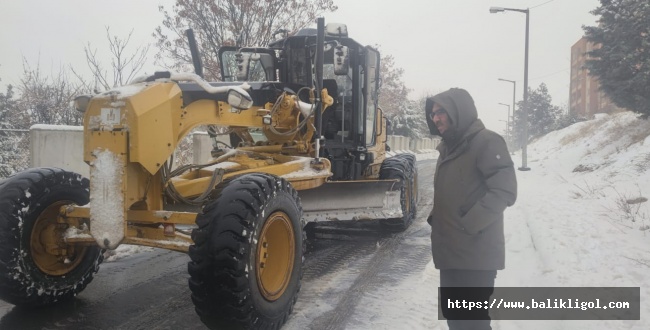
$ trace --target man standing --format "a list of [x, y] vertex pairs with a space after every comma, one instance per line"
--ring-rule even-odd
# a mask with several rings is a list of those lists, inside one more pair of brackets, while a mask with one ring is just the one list
[[[500, 135], [485, 128], [478, 116], [474, 102], [467, 90], [453, 88], [427, 99], [425, 108], [426, 118], [431, 134], [442, 136], [442, 143], [437, 147], [440, 154], [436, 166], [434, 181], [434, 207], [427, 221], [432, 227], [431, 239], [434, 265], [440, 272], [440, 306], [451, 330], [460, 329], [491, 329], [488, 309], [473, 310], [468, 315], [466, 310], [453, 309], [456, 298], [473, 299], [477, 302], [488, 301], [493, 289], [497, 271], [505, 268], [505, 247], [503, 215], [505, 208], [515, 203], [517, 186], [514, 167], [504, 140]], [[477, 289], [445, 289], [450, 287], [463, 288], [473, 287]], [[465, 321], [469, 318], [482, 321]]]

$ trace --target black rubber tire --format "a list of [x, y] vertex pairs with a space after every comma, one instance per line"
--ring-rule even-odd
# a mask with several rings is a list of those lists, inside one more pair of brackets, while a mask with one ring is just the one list
[[74, 256], [70, 257], [77, 265], [66, 273], [59, 275], [52, 275], [42, 271], [35, 262], [31, 245], [32, 232], [35, 224], [43, 211], [56, 203], [84, 205], [89, 202], [89, 181], [78, 174], [55, 168], [34, 168], [14, 175], [0, 182], [0, 299], [16, 305], [36, 307], [50, 304], [74, 297], [91, 282], [103, 259], [102, 250], [95, 246], [86, 247], [76, 261]]
[[[188, 265], [189, 283], [195, 308], [203, 323], [212, 329], [278, 329], [285, 323], [294, 306], [301, 284], [303, 259], [306, 243], [300, 198], [288, 181], [269, 174], [256, 173], [241, 176], [227, 183], [221, 190], [215, 200], [206, 204], [196, 220], [198, 227], [192, 234], [194, 245], [190, 246], [189, 253], [191, 260]], [[280, 297], [272, 301], [265, 298], [257, 281], [257, 253], [262, 229], [272, 214], [279, 211], [285, 212], [290, 220], [293, 233], [295, 252], [286, 288]]]
[[403, 216], [401, 218], [381, 219], [380, 222], [384, 230], [397, 232], [406, 230], [416, 217], [417, 211], [418, 192], [417, 181], [417, 168], [414, 154], [405, 153], [396, 155], [390, 158], [385, 159], [380, 169], [380, 179], [399, 179], [401, 184], [400, 191], [401, 203]]

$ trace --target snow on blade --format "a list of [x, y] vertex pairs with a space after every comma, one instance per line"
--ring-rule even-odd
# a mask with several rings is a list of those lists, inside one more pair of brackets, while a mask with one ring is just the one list
[[90, 232], [98, 244], [101, 248], [114, 249], [117, 247], [124, 237], [124, 219], [123, 196], [121, 187], [122, 167], [121, 161], [119, 157], [108, 150], [102, 151], [94, 151], [96, 158], [91, 167], [90, 194], [91, 203], [90, 204]]
[[285, 179], [302, 178], [307, 178], [323, 176], [330, 176], [331, 172], [323, 170], [318, 170], [311, 167], [312, 158], [306, 157], [295, 157], [299, 159], [297, 159], [289, 162], [286, 164], [302, 163], [304, 169], [283, 175], [280, 176]]

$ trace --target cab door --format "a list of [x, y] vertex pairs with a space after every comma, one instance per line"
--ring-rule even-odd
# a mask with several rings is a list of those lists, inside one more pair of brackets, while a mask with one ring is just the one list
[[376, 123], [377, 117], [378, 99], [380, 63], [380, 59], [378, 51], [370, 47], [366, 47], [365, 80], [364, 92], [365, 104], [365, 111], [362, 112], [364, 117], [360, 122], [363, 123], [364, 140], [367, 148], [373, 147], [376, 143]]

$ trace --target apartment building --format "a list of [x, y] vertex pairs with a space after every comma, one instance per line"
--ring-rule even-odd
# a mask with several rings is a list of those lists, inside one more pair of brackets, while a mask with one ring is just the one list
[[599, 90], [599, 83], [596, 77], [591, 76], [585, 66], [588, 58], [587, 53], [596, 47], [584, 37], [583, 37], [571, 47], [571, 65], [570, 88], [570, 102], [569, 109], [570, 113], [586, 118], [590, 118], [597, 113], [610, 113], [622, 110], [613, 104], [614, 103]]

